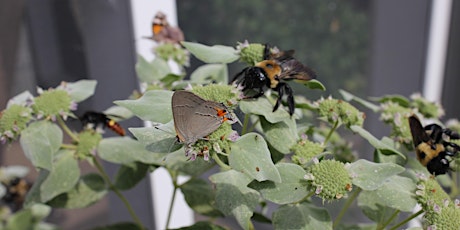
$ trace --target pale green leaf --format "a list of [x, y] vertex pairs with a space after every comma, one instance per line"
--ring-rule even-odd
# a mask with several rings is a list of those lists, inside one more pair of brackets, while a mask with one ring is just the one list
[[269, 149], [263, 137], [258, 134], [254, 133], [249, 133], [244, 135], [231, 145], [231, 152], [229, 156], [229, 163], [232, 168], [240, 172], [242, 172], [254, 179], [258, 181], [262, 181], [269, 180], [275, 182], [281, 182], [280, 174], [272, 161]]
[[145, 121], [150, 121], [160, 123], [166, 123], [172, 120], [172, 111], [171, 100], [173, 93], [172, 91], [160, 90], [151, 90], [144, 93], [142, 97], [136, 100], [121, 100], [113, 102], [118, 105], [126, 108], [130, 110], [135, 115]]
[[141, 163], [137, 162], [129, 165], [121, 165], [116, 175], [115, 176], [114, 183], [115, 187], [116, 187], [121, 190], [127, 190], [132, 188], [136, 186], [141, 180], [145, 178], [150, 168], [149, 165], [148, 165]]
[[191, 74], [190, 79], [192, 83], [200, 84], [219, 83], [227, 84], [228, 82], [228, 74], [227, 65], [225, 64], [207, 64], [199, 67]]
[[47, 177], [43, 182], [40, 187], [41, 201], [44, 202], [48, 201], [60, 194], [68, 191], [73, 188], [76, 183], [77, 183], [80, 176], [80, 171], [77, 160], [74, 157], [73, 151], [67, 150], [60, 150], [57, 155], [56, 159], [53, 163], [53, 168], [49, 173]]
[[358, 186], [364, 190], [374, 190], [380, 187], [386, 179], [390, 177], [405, 171], [405, 168], [396, 164], [390, 163], [376, 163], [368, 161], [364, 159], [361, 159], [357, 161], [350, 164], [347, 169], [352, 176], [353, 185], [354, 184]]
[[304, 84], [304, 85], [311, 89], [317, 89], [323, 91], [327, 90], [326, 89], [326, 87], [319, 81], [315, 79], [313, 79], [308, 81], [302, 84]]
[[164, 60], [160, 58], [156, 58], [154, 59], [150, 62], [148, 61], [140, 55], [138, 55], [138, 61], [136, 65], [136, 70], [138, 77], [141, 81], [142, 82], [153, 83], [151, 82], [159, 81], [166, 76], [171, 72], [170, 68], [167, 62]]
[[79, 80], [79, 81], [71, 83], [66, 83], [64, 87], [69, 93], [73, 101], [78, 102], [84, 101], [85, 100], [94, 94], [97, 83], [97, 81], [95, 80]]
[[268, 143], [274, 148], [278, 151], [284, 154], [290, 154], [292, 146], [297, 143], [298, 137], [296, 130], [296, 124], [293, 118], [282, 121], [275, 123], [271, 123], [267, 121], [264, 117], [260, 117], [260, 121], [263, 132]]
[[256, 99], [244, 100], [243, 100], [239, 102], [239, 106], [242, 112], [246, 114], [250, 114], [261, 115], [265, 117], [265, 119], [271, 123], [275, 123], [286, 120], [291, 118], [289, 114], [285, 109], [281, 108], [280, 108], [274, 112], [273, 113], [273, 108], [274, 104], [272, 104], [264, 97], [260, 97]]
[[191, 208], [196, 212], [207, 216], [218, 217], [222, 216], [222, 213], [216, 209], [214, 204], [215, 202], [215, 191], [208, 182], [202, 179], [198, 178], [192, 178], [180, 187], [186, 201], [190, 208]]
[[289, 163], [278, 163], [276, 166], [280, 174], [281, 178], [281, 182], [279, 183], [268, 181], [258, 182], [254, 181], [248, 186], [258, 191], [259, 191], [264, 198], [272, 202], [279, 204], [285, 204], [294, 203], [299, 201], [305, 198], [310, 192], [307, 188], [307, 183], [304, 177], [306, 174], [305, 170], [301, 167], [295, 164]]
[[206, 63], [230, 63], [235, 61], [239, 59], [239, 56], [234, 48], [229, 46], [216, 45], [212, 46], [207, 46], [202, 44], [190, 42], [181, 42], [182, 45], [188, 50], [196, 57], [200, 60]]
[[28, 127], [21, 132], [20, 144], [26, 156], [31, 162], [35, 167], [50, 170], [52, 170], [52, 163], [54, 155], [59, 149], [62, 143], [63, 139], [63, 134], [61, 129], [56, 125], [48, 121], [39, 121], [37, 122], [31, 123]]
[[312, 230], [310, 229], [332, 230], [332, 223], [331, 219], [327, 210], [323, 208], [319, 208], [310, 203], [304, 202], [298, 204], [288, 205], [284, 205], [278, 208], [273, 214], [273, 224], [275, 229], [287, 229]]
[[98, 153], [101, 158], [105, 160], [113, 163], [122, 164], [126, 164], [128, 165], [135, 162], [141, 162], [147, 164], [161, 164], [164, 158], [164, 154], [153, 153], [145, 149], [144, 145], [137, 141], [127, 137], [112, 137], [103, 139], [99, 144], [98, 149]]
[[378, 149], [383, 152], [381, 153], [388, 154], [396, 154], [406, 159], [406, 156], [398, 150], [393, 146], [389, 144], [387, 139], [385, 142], [379, 140], [366, 130], [363, 128], [359, 126], [354, 125], [349, 128], [353, 131], [357, 133], [362, 137], [366, 139], [374, 148]]
[[374, 112], [378, 112], [380, 109], [380, 107], [372, 103], [358, 97], [344, 90], [341, 90], [340, 88], [339, 92], [346, 101], [351, 101], [353, 100]]

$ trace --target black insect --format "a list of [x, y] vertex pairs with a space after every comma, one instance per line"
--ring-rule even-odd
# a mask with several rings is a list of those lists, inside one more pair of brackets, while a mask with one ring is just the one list
[[264, 93], [264, 86], [272, 89], [278, 93], [278, 98], [274, 107], [273, 111], [277, 110], [281, 102], [282, 98], [286, 93], [287, 97], [287, 103], [289, 108], [289, 112], [292, 117], [295, 105], [292, 88], [284, 81], [293, 80], [307, 81], [316, 78], [316, 73], [310, 68], [305, 66], [293, 57], [294, 50], [284, 51], [274, 51], [267, 45], [265, 45], [264, 52], [264, 60], [255, 64], [255, 66], [246, 67], [233, 78], [232, 82], [242, 86], [245, 98], [256, 98], [262, 96]]
[[431, 124], [423, 127], [419, 119], [413, 114], [409, 119], [409, 124], [418, 161], [427, 168], [430, 173], [436, 176], [437, 175], [445, 174], [451, 170], [450, 166], [450, 162], [447, 157], [452, 157], [456, 155], [460, 148], [457, 144], [447, 141], [451, 139], [460, 139], [460, 135], [457, 133], [449, 129], [445, 129], [436, 124]]
[[80, 119], [82, 123], [83, 127], [88, 128], [95, 129], [99, 128], [104, 129], [107, 127], [116, 133], [121, 136], [125, 136], [125, 131], [121, 126], [121, 125], [114, 120], [110, 118], [106, 114], [98, 112], [91, 111], [87, 111]]

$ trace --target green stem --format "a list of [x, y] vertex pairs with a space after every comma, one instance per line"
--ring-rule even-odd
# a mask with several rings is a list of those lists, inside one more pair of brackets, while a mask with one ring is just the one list
[[120, 191], [116, 188], [112, 182], [111, 182], [109, 177], [100, 163], [96, 157], [93, 157], [93, 162], [103, 178], [109, 186], [110, 190], [112, 190], [119, 198], [124, 204], [126, 207], [129, 213], [135, 222], [141, 230], [145, 229], [144, 228], [142, 223], [135, 213], [132, 207], [128, 201]]
[[68, 127], [60, 116], [57, 116], [57, 121], [58, 123], [61, 127], [72, 139], [73, 140], [78, 142], [78, 138]]
[[61, 144], [61, 148], [66, 149], [76, 150], [77, 148], [77, 146], [72, 144]]
[[333, 229], [335, 229], [341, 220], [342, 218], [348, 210], [348, 209], [350, 206], [354, 201], [357, 197], [361, 191], [361, 189], [359, 188], [357, 188], [351, 196], [346, 202], [340, 211], [338, 215], [334, 221], [333, 224]]
[[398, 229], [405, 224], [411, 220], [418, 216], [424, 212], [422, 208], [421, 210], [420, 210], [416, 213], [415, 213], [404, 220], [391, 228], [390, 229], [390, 230], [394, 230]]
[[380, 230], [386, 229], [384, 228], [387, 227], [394, 219], [395, 218], [397, 217], [400, 212], [399, 210], [396, 210], [390, 218], [384, 223], [382, 224], [384, 225], [380, 225], [375, 229]]
[[226, 164], [222, 161], [219, 159], [221, 158], [219, 158], [217, 153], [213, 153], [212, 156], [212, 157], [217, 164], [223, 169], [226, 171], [232, 169], [231, 167]]
[[241, 136], [242, 135], [246, 134], [249, 123], [249, 116], [250, 116], [249, 114], [245, 114], [245, 115], [243, 123], [242, 131], [241, 134], [242, 132]]
[[452, 184], [451, 188], [450, 197], [453, 198], [457, 196], [459, 191], [458, 190], [458, 180], [457, 173], [452, 173]]
[[330, 138], [337, 128], [339, 123], [338, 119], [334, 124], [333, 126], [326, 137], [324, 143], [324, 145], [326, 145]]
[[172, 179], [173, 184], [174, 188], [168, 212], [168, 216], [167, 217], [165, 229], [169, 229], [169, 225], [172, 215], [173, 208], [178, 187], [177, 182], [177, 175], [172, 173], [168, 170], [169, 173]]

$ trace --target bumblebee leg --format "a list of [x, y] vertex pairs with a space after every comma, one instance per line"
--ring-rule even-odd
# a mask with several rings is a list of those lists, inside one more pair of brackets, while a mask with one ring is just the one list
[[284, 95], [285, 85], [287, 84], [283, 83], [279, 83], [275, 89], [278, 93], [278, 98], [273, 109], [273, 112], [275, 112], [278, 108], [281, 102], [282, 98]]
[[450, 139], [460, 139], [460, 134], [447, 128], [448, 129], [444, 129], [444, 131], [443, 131], [446, 135], [450, 137]]
[[293, 92], [291, 88], [287, 83], [285, 86], [287, 97], [287, 101], [289, 109], [289, 114], [292, 116], [294, 112], [295, 106], [295, 100], [294, 102]]
[[267, 42], [265, 45], [264, 43], [264, 51], [263, 58], [264, 60], [268, 60], [270, 56], [270, 46]]

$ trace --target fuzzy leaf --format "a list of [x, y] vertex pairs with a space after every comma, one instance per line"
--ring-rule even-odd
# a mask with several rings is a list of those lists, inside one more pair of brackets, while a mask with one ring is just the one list
[[141, 180], [145, 178], [146, 175], [149, 170], [149, 165], [144, 164], [137, 162], [136, 163], [129, 165], [123, 165], [119, 168], [114, 180], [114, 184], [118, 189], [123, 190], [127, 190], [132, 188], [136, 186]]
[[386, 179], [384, 183], [378, 189], [371, 191], [362, 191], [358, 198], [358, 204], [363, 210], [366, 215], [373, 220], [377, 221], [382, 220], [382, 215], [386, 216], [390, 213], [384, 212], [385, 208], [389, 208], [407, 212], [413, 211], [413, 209], [417, 203], [414, 197], [415, 183], [411, 179], [397, 175]]
[[148, 61], [140, 55], [138, 55], [138, 61], [136, 65], [136, 71], [139, 78], [142, 82], [153, 83], [151, 82], [159, 81], [171, 72], [170, 68], [167, 62], [164, 60], [160, 58], [156, 58], [154, 59], [150, 62]]
[[41, 201], [44, 202], [48, 201], [60, 194], [68, 191], [73, 188], [76, 183], [77, 183], [80, 176], [80, 171], [77, 160], [74, 158], [73, 151], [67, 150], [60, 150], [57, 155], [57, 159], [53, 163], [53, 169], [49, 173], [47, 177], [43, 182], [40, 187]]
[[98, 201], [108, 193], [104, 179], [100, 175], [92, 173], [82, 176], [80, 180], [74, 187], [74, 188], [66, 193], [60, 195], [47, 203], [54, 208], [66, 208], [70, 209], [87, 207]]
[[158, 165], [162, 163], [164, 156], [161, 154], [156, 154], [149, 151], [145, 149], [143, 145], [139, 142], [130, 138], [126, 137], [113, 137], [104, 139], [99, 143], [98, 150], [99, 156], [103, 159], [113, 163], [124, 164], [128, 165], [134, 162], [141, 162], [147, 164], [156, 164]]
[[135, 136], [137, 140], [145, 146], [147, 150], [157, 153], [167, 153], [176, 151], [182, 147], [182, 144], [179, 144], [175, 135], [175, 132], [173, 122], [171, 121], [164, 125], [160, 125], [155, 127], [131, 128], [129, 129], [131, 133]]
[[310, 203], [304, 202], [303, 203], [291, 205], [284, 205], [278, 208], [273, 214], [273, 224], [275, 229], [303, 229], [307, 230], [314, 229], [332, 229], [332, 222], [329, 215], [327, 210], [323, 208], [319, 208]]
[[22, 105], [26, 105], [28, 100], [30, 100], [34, 98], [34, 97], [29, 91], [25, 91], [15, 96], [8, 101], [6, 109], [7, 107], [8, 109], [11, 105], [15, 104]]
[[302, 83], [310, 89], [318, 89], [322, 91], [325, 91], [326, 89], [326, 87], [319, 81], [315, 79], [311, 79], [313, 80], [310, 80], [304, 83]]
[[380, 109], [380, 107], [372, 103], [358, 97], [344, 90], [339, 90], [339, 92], [346, 101], [351, 101], [353, 100], [374, 112], [378, 112]]
[[21, 132], [20, 144], [26, 156], [31, 162], [35, 167], [50, 170], [52, 170], [52, 163], [54, 155], [59, 149], [62, 143], [63, 139], [63, 134], [61, 129], [56, 125], [48, 121], [39, 121], [37, 122], [31, 123], [28, 127]]
[[186, 201], [190, 208], [191, 208], [196, 212], [207, 216], [218, 217], [222, 216], [222, 213], [216, 209], [214, 204], [215, 202], [215, 192], [209, 183], [202, 179], [198, 178], [193, 178], [187, 182], [180, 187]]
[[350, 127], [352, 131], [357, 133], [368, 141], [372, 146], [381, 151], [385, 154], [396, 154], [406, 159], [406, 156], [391, 145], [390, 146], [387, 142], [389, 141], [383, 141], [379, 140], [376, 138], [366, 130], [363, 128], [359, 126], [354, 125]]
[[289, 114], [285, 109], [281, 108], [280, 107], [277, 111], [273, 112], [273, 104], [272, 104], [264, 97], [260, 97], [255, 100], [246, 100], [240, 101], [239, 105], [242, 112], [246, 114], [252, 114], [261, 115], [265, 117], [265, 119], [271, 123], [275, 123], [289, 119], [290, 119], [290, 115]]
[[190, 79], [192, 83], [201, 84], [208, 84], [214, 82], [227, 84], [228, 82], [228, 74], [227, 65], [225, 64], [207, 64], [199, 67], [191, 74]]
[[122, 106], [128, 109], [141, 119], [145, 121], [150, 121], [160, 123], [166, 123], [172, 120], [172, 113], [171, 100], [173, 92], [164, 90], [151, 90], [144, 93], [142, 97], [136, 100], [123, 100], [115, 101], [114, 103], [120, 106]]
[[264, 117], [260, 117], [260, 121], [263, 132], [267, 141], [274, 148], [278, 151], [284, 154], [290, 153], [292, 146], [296, 144], [298, 138], [295, 120], [292, 118], [289, 120], [287, 119], [283, 121], [279, 122], [273, 124], [267, 121]]
[[97, 83], [97, 81], [95, 80], [79, 80], [79, 81], [71, 83], [66, 83], [65, 87], [68, 91], [73, 101], [77, 102], [77, 103], [85, 100], [94, 94]]
[[258, 181], [262, 181], [269, 180], [275, 182], [281, 182], [280, 174], [279, 173], [272, 161], [269, 149], [263, 137], [258, 134], [254, 133], [248, 133], [237, 140], [231, 147], [231, 152], [229, 156], [229, 163], [232, 168], [240, 172], [242, 172], [254, 179]]
[[364, 159], [361, 159], [357, 161], [350, 164], [347, 169], [353, 177], [352, 182], [364, 190], [374, 190], [380, 187], [386, 179], [402, 172], [405, 170], [404, 167], [391, 163], [376, 163], [368, 161]]
[[283, 204], [294, 203], [299, 201], [306, 197], [310, 193], [307, 189], [307, 185], [306, 181], [304, 177], [306, 173], [304, 169], [297, 165], [289, 163], [280, 163], [276, 165], [281, 177], [281, 183], [276, 183], [271, 181], [267, 181], [259, 182], [254, 181], [248, 186], [260, 192], [263, 197], [268, 200], [277, 204]]
[[196, 57], [200, 60], [206, 63], [230, 63], [235, 61], [239, 59], [239, 55], [237, 55], [237, 51], [233, 47], [220, 45], [208, 46], [202, 44], [190, 42], [181, 42], [182, 45], [188, 50]]
[[216, 205], [219, 210], [223, 212], [224, 215], [233, 215], [243, 229], [253, 229], [253, 226], [250, 220], [254, 210], [257, 207], [259, 198], [259, 193], [255, 190], [248, 188], [247, 184], [253, 180], [245, 174], [232, 170], [230, 170], [225, 172], [217, 173], [211, 176], [210, 179], [216, 186]]

